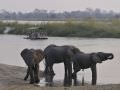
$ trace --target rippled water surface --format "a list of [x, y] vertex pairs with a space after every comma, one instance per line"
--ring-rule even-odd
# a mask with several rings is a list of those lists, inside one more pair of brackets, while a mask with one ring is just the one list
[[[0, 35], [0, 63], [8, 64], [12, 65], [23, 66], [25, 67], [26, 66], [23, 61], [20, 55], [20, 52], [25, 48], [32, 48], [39, 49], [39, 48], [43, 49], [50, 44], [63, 45], [73, 45], [77, 46], [80, 50], [86, 52], [86, 53], [95, 52], [100, 52], [98, 51], [107, 52], [111, 52], [113, 53], [115, 57], [114, 59], [110, 61], [111, 60], [101, 63], [103, 64], [97, 64], [98, 78], [97, 82], [99, 83], [97, 84], [113, 84], [120, 83], [120, 47], [120, 39], [110, 38], [99, 38], [95, 39], [91, 38], [77, 38], [53, 37], [49, 37], [49, 39], [47, 40], [34, 40], [22, 39], [26, 36], [16, 35]], [[54, 70], [56, 74], [55, 78], [53, 79], [58, 80], [63, 80], [64, 78], [64, 66], [61, 62], [61, 64], [55, 64], [54, 66]], [[82, 71], [78, 73], [78, 79], [81, 80], [83, 74], [86, 74], [85, 75], [85, 80], [86, 82], [90, 82], [91, 80], [91, 73], [90, 69], [85, 70], [85, 73], [82, 72]], [[41, 62], [40, 67], [41, 70], [44, 70], [44, 62]]]

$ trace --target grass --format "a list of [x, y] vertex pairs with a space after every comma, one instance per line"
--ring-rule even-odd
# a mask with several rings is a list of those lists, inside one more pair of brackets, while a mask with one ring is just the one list
[[[99, 37], [101, 38], [105, 37], [110, 38], [120, 38], [120, 19], [112, 19], [108, 21], [100, 21], [93, 19], [88, 19], [90, 20], [80, 21], [76, 21], [70, 20], [64, 22], [66, 23], [48, 23], [50, 22], [43, 24], [45, 23], [37, 24], [21, 24], [17, 22], [11, 23], [6, 23], [0, 22], [0, 33], [3, 33], [6, 26], [12, 27], [13, 29], [8, 33], [11, 34], [19, 34], [21, 35], [26, 34], [32, 31], [32, 30], [28, 29], [31, 27], [40, 27], [45, 28], [43, 29], [47, 32], [48, 36], [59, 36], [63, 37], [64, 36], [69, 37], [67, 36], [72, 37], [90, 37], [95, 38]], [[36, 31], [41, 31], [38, 29], [36, 29]]]

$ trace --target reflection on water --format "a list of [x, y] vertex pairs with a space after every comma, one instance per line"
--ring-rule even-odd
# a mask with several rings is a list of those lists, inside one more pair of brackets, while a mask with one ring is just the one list
[[[38, 49], [39, 48], [43, 49], [50, 44], [63, 45], [70, 44], [68, 45], [73, 45], [77, 46], [80, 50], [85, 52], [87, 53], [92, 52], [96, 52], [100, 51], [105, 52], [112, 52], [115, 56], [115, 58], [111, 61], [107, 61], [101, 64], [98, 64], [97, 66], [98, 76], [98, 80], [97, 80], [99, 84], [105, 84], [116, 83], [120, 83], [120, 70], [118, 70], [120, 67], [120, 60], [119, 62], [120, 56], [120, 39], [108, 38], [99, 38], [95, 39], [85, 38], [73, 38], [55, 37], [49, 37], [49, 39], [47, 40], [34, 40], [34, 41], [26, 39], [23, 39], [24, 36], [16, 35], [0, 35], [0, 63], [8, 64], [13, 65], [22, 66], [26, 66], [23, 61], [20, 55], [20, 52], [25, 48], [34, 48]], [[64, 78], [64, 66], [61, 62], [61, 64], [56, 64], [55, 63], [54, 68], [56, 75], [54, 79], [55, 80], [63, 80]], [[88, 70], [85, 70], [85, 80], [86, 82], [90, 82], [91, 80], [91, 73], [90, 69], [86, 69]], [[82, 80], [82, 71], [78, 73], [78, 76], [79, 80]], [[44, 62], [41, 62], [40, 67], [40, 69], [44, 70]]]

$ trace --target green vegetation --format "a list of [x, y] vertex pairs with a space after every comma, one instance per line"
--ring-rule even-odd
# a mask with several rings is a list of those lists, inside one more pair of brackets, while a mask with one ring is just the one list
[[[105, 37], [112, 38], [112, 37], [116, 38], [120, 38], [120, 19], [114, 19], [107, 21], [100, 21], [93, 19], [95, 18], [90, 18], [89, 20], [81, 21], [77, 21], [71, 20], [65, 21], [65, 23], [61, 22], [63, 23], [48, 23], [50, 22], [46, 23], [36, 24], [35, 25], [31, 24], [21, 24], [17, 22], [11, 23], [6, 23], [0, 22], [0, 33], [4, 33], [3, 32], [6, 26], [12, 27], [13, 28], [10, 32], [9, 30], [9, 34], [26, 34], [30, 32], [31, 30], [28, 28], [35, 27], [40, 27], [44, 28], [44, 31], [45, 29], [49, 37], [50, 36], [62, 36], [79, 37], [90, 37], [94, 38], [99, 37]], [[38, 31], [39, 31], [39, 29], [35, 30]]]
[[5, 29], [5, 24], [4, 23], [0, 21], [0, 34], [2, 34]]

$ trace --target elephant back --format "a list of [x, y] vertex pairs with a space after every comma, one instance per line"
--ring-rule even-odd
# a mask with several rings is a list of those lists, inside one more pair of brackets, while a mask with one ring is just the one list
[[51, 52], [55, 52], [53, 51], [55, 47], [58, 47], [56, 45], [52, 44], [50, 45], [49, 45], [44, 49], [44, 53], [45, 57], [48, 56]]

